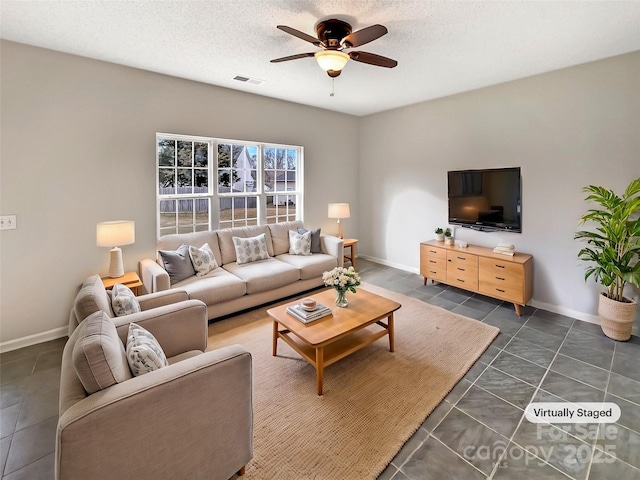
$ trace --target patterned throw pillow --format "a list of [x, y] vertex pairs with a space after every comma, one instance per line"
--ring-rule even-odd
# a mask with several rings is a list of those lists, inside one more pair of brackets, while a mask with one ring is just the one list
[[268, 259], [269, 257], [266, 241], [266, 235], [263, 233], [255, 237], [246, 238], [236, 237], [232, 237], [235, 248], [237, 261], [239, 265], [261, 260]]
[[170, 251], [160, 250], [159, 253], [161, 255], [165, 269], [169, 275], [171, 284], [173, 284], [195, 275], [195, 271], [189, 255], [189, 248], [186, 244], [182, 244], [176, 251]]
[[311, 255], [311, 231], [301, 234], [293, 230], [289, 230], [289, 254], [294, 255]]
[[207, 242], [200, 249], [189, 245], [189, 254], [197, 276], [203, 276], [218, 267], [218, 266], [213, 253]]
[[126, 348], [126, 355], [131, 371], [134, 376], [138, 376], [158, 369], [167, 366], [168, 362], [164, 353], [160, 345], [152, 334], [142, 327], [132, 322], [129, 326]]
[[115, 283], [112, 289], [112, 295], [111, 293], [113, 313], [117, 316], [122, 316], [140, 312], [141, 310], [140, 305], [132, 291], [126, 286], [122, 284]]

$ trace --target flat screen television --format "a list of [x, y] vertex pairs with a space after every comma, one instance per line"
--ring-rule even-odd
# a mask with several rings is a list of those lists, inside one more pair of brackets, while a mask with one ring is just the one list
[[483, 231], [493, 231], [502, 230], [521, 233], [521, 176], [520, 167], [454, 171], [448, 171], [448, 217], [451, 224]]

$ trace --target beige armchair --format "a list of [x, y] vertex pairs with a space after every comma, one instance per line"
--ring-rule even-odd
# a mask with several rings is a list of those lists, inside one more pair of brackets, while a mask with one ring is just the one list
[[[60, 392], [59, 418], [56, 442], [56, 480], [132, 478], [141, 479], [176, 478], [227, 480], [236, 473], [241, 473], [253, 454], [252, 371], [250, 354], [241, 346], [235, 345], [207, 352], [207, 327], [206, 306], [198, 300], [188, 300], [174, 305], [154, 308], [156, 315], [145, 317], [138, 314], [112, 318], [101, 309], [88, 316], [71, 334], [63, 352]], [[168, 359], [170, 365], [136, 377], [131, 376], [124, 351], [130, 318], [137, 316], [136, 322], [154, 335]], [[91, 375], [98, 391], [89, 395], [85, 389], [86, 375]], [[97, 345], [100, 355], [88, 353], [87, 344]], [[88, 359], [88, 363], [81, 365], [77, 358]]]

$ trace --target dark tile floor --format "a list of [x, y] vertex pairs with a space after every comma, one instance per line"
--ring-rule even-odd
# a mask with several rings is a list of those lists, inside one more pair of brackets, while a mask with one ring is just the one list
[[[605, 338], [598, 326], [529, 307], [525, 308], [522, 317], [516, 317], [512, 306], [439, 284], [424, 286], [420, 276], [359, 259], [358, 270], [366, 281], [499, 327], [501, 332], [492, 345], [405, 445], [381, 475], [379, 480], [466, 479], [593, 479], [640, 480], [640, 338], [634, 337], [629, 342], [617, 343]], [[30, 479], [53, 479], [55, 435], [57, 419], [60, 367], [64, 338], [0, 354], [0, 465], [3, 480]], [[534, 399], [538, 401], [607, 401], [617, 403], [623, 411], [618, 423], [598, 432], [586, 425], [569, 429], [546, 426], [539, 428], [523, 419], [524, 407]]]

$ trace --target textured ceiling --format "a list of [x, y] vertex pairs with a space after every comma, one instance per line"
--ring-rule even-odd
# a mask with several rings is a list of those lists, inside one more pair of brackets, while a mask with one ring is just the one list
[[[583, 63], [640, 49], [640, 1], [410, 1], [395, 0], [373, 1], [242, 0], [226, 1], [157, 1], [111, 0], [71, 1], [1, 0], [0, 5], [0, 36], [5, 39], [290, 101], [357, 115], [364, 115]], [[354, 31], [379, 22], [388, 28], [389, 34], [357, 49], [393, 58], [400, 63], [395, 69], [387, 69], [350, 61], [335, 82], [335, 96], [330, 96], [332, 81], [311, 58], [275, 64], [268, 62], [273, 58], [317, 50], [313, 45], [276, 29], [276, 25], [283, 24], [315, 36], [315, 23], [326, 18], [339, 18], [352, 24]], [[265, 80], [260, 86], [241, 83], [231, 78], [238, 75]]]

